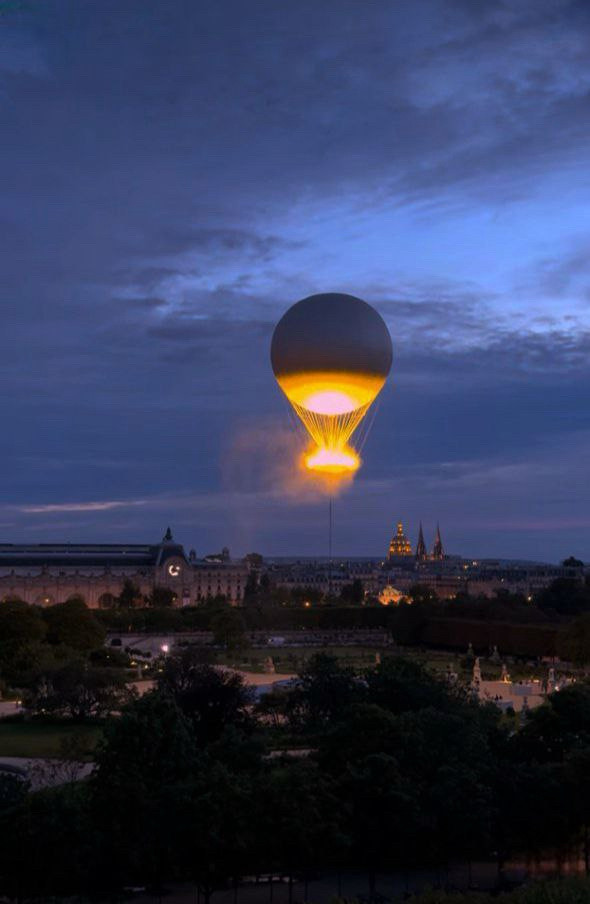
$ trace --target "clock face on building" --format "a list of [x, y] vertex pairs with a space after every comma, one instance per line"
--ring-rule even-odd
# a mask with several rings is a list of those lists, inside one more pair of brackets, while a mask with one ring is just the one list
[[181, 568], [179, 564], [175, 563], [168, 564], [168, 574], [172, 577], [178, 577], [181, 572]]

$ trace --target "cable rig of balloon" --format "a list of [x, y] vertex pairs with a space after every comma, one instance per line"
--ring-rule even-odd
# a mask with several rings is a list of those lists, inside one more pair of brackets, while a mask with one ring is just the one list
[[372, 422], [376, 401], [385, 384], [391, 368], [393, 354], [390, 334], [382, 317], [372, 306], [355, 296], [339, 293], [326, 293], [308, 296], [290, 307], [276, 325], [271, 342], [271, 363], [276, 380], [295, 414], [294, 420], [305, 439], [305, 448], [300, 463], [303, 470], [327, 481], [334, 490], [341, 481], [350, 480], [362, 465], [361, 452]]

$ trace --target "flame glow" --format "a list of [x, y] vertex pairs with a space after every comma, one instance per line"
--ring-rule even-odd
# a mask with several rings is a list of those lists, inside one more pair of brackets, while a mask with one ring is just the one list
[[321, 389], [312, 392], [306, 399], [304, 407], [311, 412], [327, 415], [340, 415], [351, 412], [357, 407], [354, 399], [346, 392], [336, 389]]
[[349, 445], [349, 441], [383, 386], [385, 379], [380, 375], [337, 372], [314, 372], [277, 376], [278, 382], [316, 446], [303, 457], [304, 469], [329, 478], [351, 477], [360, 467], [361, 459], [355, 450]]
[[305, 466], [310, 470], [328, 474], [340, 475], [350, 473], [356, 471], [360, 465], [360, 459], [354, 450], [348, 447], [342, 449], [322, 447], [305, 457]]
[[362, 407], [370, 405], [383, 387], [385, 380], [382, 376], [341, 372], [311, 372], [307, 373], [284, 375], [277, 377], [280, 386], [291, 403], [316, 414], [325, 415], [340, 415], [352, 412]]

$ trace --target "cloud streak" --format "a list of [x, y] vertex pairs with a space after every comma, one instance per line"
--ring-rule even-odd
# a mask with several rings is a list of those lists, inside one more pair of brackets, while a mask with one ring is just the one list
[[145, 505], [147, 500], [109, 500], [111, 501], [78, 502], [20, 505], [22, 506], [13, 506], [14, 510], [27, 514], [47, 514], [82, 513], [103, 512]]

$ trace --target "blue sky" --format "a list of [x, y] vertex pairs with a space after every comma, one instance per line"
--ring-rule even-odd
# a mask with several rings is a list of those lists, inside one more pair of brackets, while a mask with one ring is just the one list
[[170, 524], [179, 540], [203, 553], [227, 544], [235, 552], [324, 554], [326, 543], [326, 500], [289, 488], [293, 436], [267, 357], [273, 324], [293, 301], [317, 291], [349, 291], [373, 303], [388, 322], [394, 345], [392, 380], [384, 392], [356, 482], [336, 503], [335, 549], [342, 554], [380, 555], [398, 517], [415, 537], [420, 518], [430, 539], [438, 518], [447, 547], [456, 553], [556, 559], [572, 553], [589, 559], [590, 347], [590, 6], [565, 0], [415, 0], [362, 4], [346, 0], [180, 2], [0, 2], [0, 61], [2, 277], [0, 523], [4, 540], [153, 540]]

